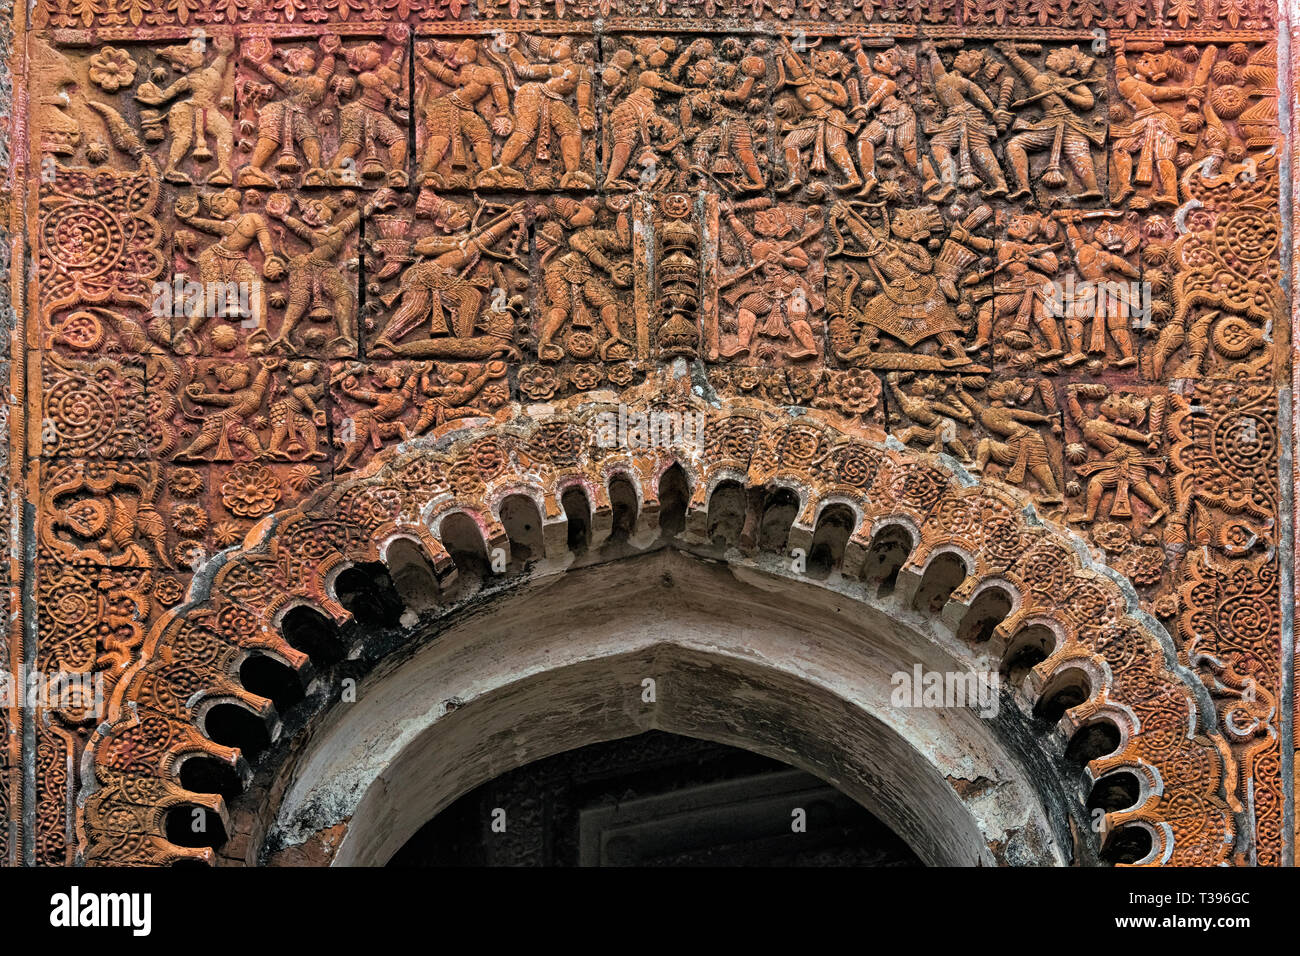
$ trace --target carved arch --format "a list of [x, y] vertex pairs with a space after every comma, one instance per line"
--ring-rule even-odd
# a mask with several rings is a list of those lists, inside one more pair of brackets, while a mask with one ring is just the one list
[[[1215, 865], [1227, 859], [1237, 835], [1233, 809], [1224, 798], [1226, 744], [1214, 732], [1214, 711], [1203, 688], [1176, 660], [1168, 634], [1138, 608], [1132, 589], [1067, 531], [1041, 523], [1023, 496], [992, 481], [977, 483], [946, 460], [885, 444], [884, 436], [816, 412], [796, 414], [762, 403], [733, 400], [713, 405], [682, 391], [674, 398], [646, 391], [629, 409], [704, 415], [702, 447], [599, 448], [601, 414], [619, 414], [619, 406], [595, 402], [539, 411], [503, 426], [464, 426], [382, 456], [356, 477], [327, 486], [303, 506], [265, 519], [241, 546], [222, 553], [197, 577], [188, 600], [157, 623], [144, 642], [141, 658], [118, 683], [107, 715], [87, 746], [78, 818], [80, 857], [88, 864], [163, 864], [186, 860], [216, 862], [212, 848], [185, 848], [167, 841], [166, 815], [177, 808], [203, 806], [229, 824], [226, 800], [220, 794], [191, 792], [180, 784], [180, 769], [188, 758], [218, 760], [247, 782], [253, 774], [238, 749], [217, 744], [204, 731], [205, 714], [215, 703], [234, 703], [276, 727], [273, 703], [245, 688], [239, 673], [250, 654], [261, 654], [305, 674], [314, 663], [285, 637], [289, 613], [304, 606], [339, 628], [352, 619], [336, 588], [348, 568], [393, 560], [393, 542], [417, 543], [440, 594], [420, 627], [433, 630], [472, 598], [445, 532], [454, 514], [473, 522], [486, 557], [509, 569], [511, 542], [501, 511], [506, 499], [522, 495], [539, 506], [543, 552], [528, 568], [509, 570], [492, 587], [504, 588], [572, 566], [564, 493], [579, 486], [589, 505], [586, 548], [594, 563], [659, 546], [660, 487], [670, 468], [681, 467], [689, 488], [684, 531], [671, 543], [773, 575], [798, 576], [787, 557], [795, 548], [808, 555], [829, 509], [852, 515], [848, 538], [830, 548], [838, 593], [878, 593], [872, 547], [885, 533], [909, 542], [904, 561], [889, 569], [889, 599], [906, 608], [922, 602], [955, 636], [984, 596], [1001, 591], [991, 617], [964, 634], [1004, 666], [1037, 639], [1041, 658], [1027, 674], [1020, 703], [1030, 710], [1068, 681], [1081, 692], [1052, 732], [1066, 737], [1104, 721], [1117, 729], [1119, 745], [1086, 765], [1092, 780], [1126, 770], [1139, 779], [1139, 800], [1127, 809], [1106, 813], [1104, 830], [1136, 825], [1151, 833], [1152, 847], [1143, 864]], [[730, 481], [748, 501], [734, 543], [710, 541], [714, 493]], [[619, 477], [631, 480], [637, 497], [635, 522], [616, 543], [610, 487]], [[763, 524], [765, 503], [784, 490], [790, 521]], [[763, 549], [779, 539], [779, 557]]]

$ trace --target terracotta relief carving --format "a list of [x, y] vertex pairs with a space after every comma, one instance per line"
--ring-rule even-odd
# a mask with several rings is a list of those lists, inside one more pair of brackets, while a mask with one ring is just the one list
[[[224, 692], [261, 708], [228, 665], [242, 648], [267, 647], [303, 663], [270, 622], [274, 603], [301, 594], [337, 610], [319, 581], [336, 554], [373, 560], [377, 528], [429, 520], [424, 505], [475, 510], [487, 541], [509, 538], [487, 503], [507, 483], [540, 482], [547, 520], [564, 513], [566, 488], [583, 486], [596, 523], [612, 522], [611, 479], [627, 452], [643, 515], [659, 514], [660, 476], [675, 461], [687, 476], [691, 520], [708, 519], [706, 475], [740, 474], [754, 494], [779, 477], [822, 495], [860, 496], [923, 525], [926, 550], [954, 541], [1015, 579], [1043, 614], [1070, 626], [1069, 651], [1113, 668], [1107, 695], [1141, 718], [1125, 760], [1163, 769], [1164, 797], [1115, 822], [1168, 823], [1167, 862], [1279, 864], [1292, 836], [1284, 833], [1281, 571], [1289, 429], [1278, 400], [1292, 363], [1283, 263], [1277, 45], [1271, 5], [1173, 0], [364, 0], [41, 0], [26, 40], [27, 157], [11, 199], [26, 255], [12, 258], [25, 361], [9, 363], [23, 428], [9, 421], [11, 478], [31, 508], [33, 600], [21, 601], [18, 563], [0, 570], [42, 670], [103, 677], [113, 714], [62, 706], [34, 719], [35, 754], [0, 750], [0, 816], [19, 823], [23, 801], [36, 813], [17, 849], [0, 823], [0, 861], [161, 863], [206, 853], [170, 845], [150, 815], [217, 796], [186, 792], [169, 762], [190, 751], [231, 759], [196, 726], [190, 698]], [[621, 408], [707, 414], [705, 449], [610, 450], [598, 444], [594, 414]], [[1069, 557], [1075, 544], [1128, 583], [1091, 580]], [[452, 559], [431, 531], [422, 541], [440, 575]], [[36, 792], [19, 795], [21, 760], [36, 762]], [[29, 718], [16, 706], [0, 713], [7, 740]], [[1080, 727], [1103, 706], [1094, 696], [1069, 716]], [[20, 640], [0, 635], [0, 654], [21, 661]], [[1201, 731], [1179, 735], [1204, 703]]]

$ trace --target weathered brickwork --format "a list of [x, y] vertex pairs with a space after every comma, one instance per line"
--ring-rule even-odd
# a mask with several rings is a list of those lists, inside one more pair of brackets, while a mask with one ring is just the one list
[[[1283, 675], [1284, 461], [1289, 461], [1290, 307], [1283, 285], [1277, 24], [1273, 5], [1246, 0], [577, 0], [40, 0], [18, 27], [7, 216], [12, 284], [1, 296], [10, 387], [0, 581], [11, 615], [0, 644], [13, 673], [90, 675], [103, 686], [103, 711], [68, 703], [0, 710], [0, 861], [46, 864], [235, 860], [250, 838], [217, 795], [183, 787], [180, 767], [195, 754], [243, 768], [240, 755], [203, 734], [204, 702], [232, 700], [263, 716], [272, 704], [241, 684], [241, 664], [255, 651], [298, 669], [309, 659], [282, 634], [283, 610], [305, 602], [340, 625], [352, 616], [331, 589], [331, 570], [384, 559], [393, 536], [416, 540], [445, 588], [459, 563], [434, 516], [467, 514], [510, 576], [564, 552], [574, 488], [598, 531], [630, 506], [636, 530], [658, 529], [665, 476], [678, 464], [687, 482], [681, 545], [712, 539], [711, 497], [725, 480], [741, 485], [753, 524], [772, 488], [793, 489], [800, 507], [776, 551], [823, 541], [836, 502], [852, 516], [835, 556], [837, 574], [859, 578], [883, 524], [903, 522], [918, 532], [908, 569], [947, 549], [966, 555], [966, 576], [949, 598], [970, 601], [994, 577], [1019, 597], [995, 629], [1005, 649], [1033, 622], [1053, 622], [1059, 641], [1033, 671], [1039, 692], [1068, 666], [1094, 676], [1066, 720], [1075, 729], [1108, 720], [1124, 742], [1089, 770], [1137, 769], [1150, 787], [1105, 829], [1146, 824], [1154, 863], [1280, 865], [1287, 856]], [[600, 448], [598, 414], [621, 409], [704, 415], [701, 447]], [[167, 813], [196, 805], [217, 812], [238, 849], [178, 846], [166, 837]], [[528, 547], [501, 510], [512, 493], [534, 496], [547, 542]], [[747, 524], [737, 548], [752, 556], [771, 544]]]

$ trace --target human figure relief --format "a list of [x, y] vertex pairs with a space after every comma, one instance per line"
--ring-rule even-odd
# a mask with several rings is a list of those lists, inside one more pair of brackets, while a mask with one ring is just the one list
[[1035, 395], [1035, 389], [1016, 378], [993, 381], [988, 387], [988, 405], [982, 405], [969, 396], [959, 383], [958, 396], [972, 410], [980, 425], [998, 438], [982, 438], [977, 445], [975, 462], [967, 467], [972, 473], [981, 474], [990, 462], [1006, 467], [1002, 479], [1010, 484], [1021, 485], [1027, 475], [1036, 479], [1042, 491], [1037, 500], [1045, 504], [1058, 504], [1064, 500], [1051, 465], [1051, 456], [1046, 442], [1038, 430], [1038, 426], [1049, 425], [1053, 434], [1061, 434], [1062, 428], [1058, 416], [1041, 414], [1019, 406]]
[[[886, 381], [898, 407], [912, 424], [895, 432], [895, 437], [905, 445], [919, 440], [928, 450], [937, 454], [951, 448], [964, 463], [972, 460], [967, 448], [958, 436], [957, 421], [969, 426], [974, 425], [974, 415], [959, 399], [951, 404], [944, 402], [947, 385], [936, 376], [913, 377], [912, 373], [893, 371], [886, 374]], [[901, 384], [909, 377], [911, 381], [906, 391]]]
[[934, 97], [943, 115], [935, 125], [927, 128], [930, 146], [936, 160], [942, 188], [931, 196], [937, 201], [945, 201], [958, 187], [968, 190], [987, 184], [982, 194], [989, 197], [1007, 196], [1008, 188], [1004, 175], [991, 146], [992, 139], [1011, 122], [1012, 116], [994, 103], [974, 79], [985, 65], [984, 55], [976, 50], [962, 49], [954, 56], [951, 69], [945, 67], [933, 42], [925, 41], [923, 47], [929, 58]]
[[273, 387], [270, 414], [272, 432], [267, 452], [270, 457], [286, 460], [323, 459], [327, 457], [326, 452], [319, 448], [318, 430], [326, 426], [326, 413], [320, 405], [326, 390], [325, 383], [316, 381], [322, 366], [317, 361], [296, 361], [289, 364], [286, 385]]
[[[730, 358], [750, 355], [756, 334], [775, 342], [790, 360], [814, 359], [819, 355], [809, 316], [821, 310], [823, 303], [814, 281], [820, 270], [803, 246], [820, 235], [822, 227], [819, 218], [796, 232], [796, 222], [804, 217], [792, 206], [771, 207], [771, 200], [762, 198], [724, 204], [722, 214], [751, 265], [721, 282], [724, 299], [736, 309], [736, 342], [731, 348], [720, 350], [721, 357]], [[753, 211], [752, 232], [736, 213]], [[726, 292], [729, 285], [738, 285], [734, 291]], [[765, 321], [762, 327], [757, 326], [760, 318]], [[793, 337], [793, 345], [783, 343]]]
[[848, 119], [844, 110], [850, 106], [849, 94], [842, 79], [849, 72], [849, 61], [840, 52], [812, 50], [807, 64], [787, 40], [783, 38], [784, 50], [777, 59], [780, 76], [778, 90], [790, 87], [799, 117], [788, 115], [782, 117], [785, 134], [782, 145], [789, 178], [776, 191], [786, 195], [803, 185], [805, 174], [802, 151], [810, 148], [811, 155], [807, 170], [816, 173], [826, 172], [828, 157], [845, 179], [834, 187], [844, 191], [860, 189], [864, 185], [848, 148], [848, 137], [857, 131], [859, 123]]
[[[357, 363], [337, 373], [332, 383], [343, 395], [370, 407], [362, 409], [350, 418], [350, 426], [336, 429], [336, 444], [344, 449], [344, 454], [337, 467], [340, 472], [356, 468], [366, 451], [379, 452], [386, 441], [396, 438], [404, 441], [410, 436], [401, 416], [413, 405], [420, 381], [420, 367], [406, 364], [365, 366]], [[368, 372], [374, 387], [362, 386], [362, 377]]]
[[[669, 55], [675, 48], [675, 41], [644, 38], [637, 42], [637, 53], [620, 48], [607, 66], [604, 75], [608, 101], [615, 104], [608, 114], [609, 165], [604, 183], [605, 190], [631, 191], [638, 185], [624, 178], [635, 151], [641, 171], [638, 175], [642, 188], [671, 189], [678, 178], [689, 177], [690, 165], [685, 148], [684, 133], [678, 125], [659, 113], [657, 104], [660, 94], [684, 94], [687, 89], [657, 72], [667, 64]], [[671, 160], [672, 170], [660, 170], [661, 155]], [[635, 87], [625, 96], [616, 99], [615, 90], [619, 93], [629, 86]]]
[[[251, 420], [259, 414], [271, 383], [272, 373], [283, 365], [281, 359], [265, 357], [258, 360], [259, 368], [255, 375], [250, 365], [242, 362], [215, 365], [210, 371], [216, 377], [218, 392], [209, 392], [201, 381], [190, 382], [181, 394], [189, 401], [210, 408], [200, 411], [185, 410], [186, 417], [202, 422], [199, 433], [188, 446], [174, 455], [176, 461], [232, 461], [235, 457], [229, 444], [233, 441], [241, 443], [253, 458], [261, 457], [264, 449]], [[205, 459], [202, 455], [216, 445], [212, 457]]]
[[[1167, 464], [1163, 457], [1154, 455], [1161, 443], [1160, 420], [1151, 421], [1148, 432], [1137, 430], [1147, 419], [1149, 409], [1153, 419], [1163, 419], [1163, 404], [1146, 398], [1111, 391], [1107, 386], [1098, 384], [1075, 384], [1068, 387], [1067, 408], [1071, 420], [1080, 430], [1084, 442], [1100, 452], [1100, 460], [1087, 461], [1088, 453], [1081, 445], [1066, 449], [1077, 473], [1087, 477], [1084, 513], [1067, 516], [1070, 523], [1090, 524], [1096, 519], [1103, 495], [1110, 488], [1115, 492], [1108, 514], [1110, 519], [1131, 518], [1130, 492], [1149, 505], [1153, 513], [1146, 523], [1153, 527], [1168, 514], [1168, 506], [1149, 480], [1151, 471], [1163, 472]], [[1091, 417], [1080, 399], [1100, 400], [1098, 414]], [[1129, 443], [1145, 446], [1144, 450]]]
[[[392, 189], [405, 189], [408, 181], [405, 169], [408, 136], [403, 126], [410, 122], [405, 106], [403, 65], [408, 28], [401, 24], [393, 24], [387, 30], [387, 37], [394, 47], [386, 59], [379, 43], [373, 41], [343, 50], [343, 55], [350, 69], [357, 74], [355, 82], [361, 93], [357, 99], [343, 106], [340, 111], [340, 143], [331, 165], [331, 181], [337, 185], [357, 185], [355, 174], [357, 159], [360, 155], [360, 179], [367, 181], [385, 180]], [[378, 156], [379, 147], [387, 151], [387, 165]]]
[[[1106, 357], [1108, 336], [1118, 348], [1121, 356], [1113, 363], [1116, 368], [1134, 367], [1138, 362], [1131, 332], [1133, 318], [1142, 314], [1141, 291], [1137, 284], [1141, 277], [1141, 270], [1126, 258], [1136, 250], [1141, 240], [1137, 230], [1130, 226], [1107, 222], [1097, 226], [1089, 239], [1080, 228], [1081, 221], [1098, 215], [1064, 210], [1055, 217], [1063, 223], [1078, 273], [1087, 285], [1064, 304], [1064, 325], [1070, 352], [1061, 360], [1063, 365], [1070, 366], [1086, 360], [1088, 354]], [[1084, 338], [1085, 320], [1089, 315], [1093, 321], [1091, 335], [1085, 347]]]
[[[526, 241], [529, 203], [521, 201], [507, 208], [485, 226], [449, 236], [428, 236], [415, 241], [414, 252], [432, 258], [405, 268], [397, 292], [383, 301], [390, 307], [400, 299], [401, 303], [372, 346], [376, 354], [406, 355], [419, 358], [442, 357], [479, 358], [518, 354], [513, 345], [514, 319], [503, 286], [485, 315], [479, 315], [483, 299], [483, 281], [473, 275], [485, 255], [491, 255], [495, 246], [511, 235], [516, 256]], [[427, 321], [428, 327], [425, 337], [405, 344], [400, 341]], [[443, 309], [451, 309], [450, 320]]]
[[421, 363], [420, 392], [426, 397], [419, 402], [419, 414], [415, 423], [409, 430], [409, 435], [417, 436], [432, 428], [437, 428], [449, 421], [471, 417], [487, 417], [489, 412], [472, 404], [490, 382], [505, 377], [507, 365], [501, 361], [493, 361], [481, 364], [435, 364], [431, 362]]
[[[595, 310], [607, 333], [599, 348], [600, 357], [606, 361], [631, 358], [631, 347], [620, 327], [620, 303], [608, 285], [621, 289], [631, 288], [633, 271], [631, 259], [631, 224], [626, 210], [617, 214], [613, 229], [596, 227], [597, 208], [592, 203], [578, 203], [566, 197], [558, 197], [553, 203], [557, 218], [543, 223], [536, 235], [546, 301], [537, 347], [538, 360], [558, 361], [565, 357], [565, 349], [554, 340], [566, 323], [581, 328], [591, 328], [590, 311]], [[564, 226], [571, 228], [565, 252]]]
[[[202, 284], [206, 290], [217, 287], [247, 291], [250, 311], [258, 329], [265, 331], [266, 303], [262, 285], [248, 259], [248, 251], [256, 242], [263, 256], [262, 277], [277, 282], [285, 276], [286, 262], [276, 253], [271, 233], [265, 218], [259, 213], [241, 211], [241, 193], [232, 187], [208, 198], [209, 217], [198, 217], [198, 201], [178, 200], [174, 207], [177, 217], [191, 226], [221, 238], [198, 254], [197, 263]], [[205, 308], [195, 311], [173, 336], [173, 347], [178, 354], [189, 355], [203, 350], [198, 335], [212, 317]], [[238, 313], [221, 317], [247, 318]]]
[[[1013, 134], [1006, 144], [1006, 152], [1017, 186], [1008, 199], [1034, 198], [1030, 185], [1029, 152], [1048, 150], [1048, 164], [1037, 179], [1048, 189], [1057, 190], [1067, 185], [1062, 160], [1075, 175], [1082, 189], [1068, 198], [1079, 201], [1101, 198], [1091, 148], [1105, 144], [1105, 130], [1095, 128], [1078, 113], [1092, 111], [1097, 99], [1088, 82], [1094, 61], [1075, 46], [1053, 48], [1046, 56], [1042, 70], [1021, 56], [1022, 46], [1012, 41], [1000, 41], [995, 45], [1029, 87], [1030, 95], [1010, 105], [1014, 111], [1035, 105], [1043, 113], [1037, 122], [1020, 115], [1012, 125]], [[1024, 52], [1037, 52], [1036, 45], [1023, 45]]]
[[503, 73], [480, 56], [478, 40], [468, 39], [461, 41], [425, 41], [416, 44], [416, 60], [430, 78], [445, 88], [444, 92], [427, 91], [423, 114], [424, 138], [419, 170], [419, 182], [426, 187], [444, 187], [450, 184], [439, 168], [450, 153], [452, 176], [469, 169], [466, 145], [472, 154], [478, 168], [468, 174], [474, 185], [490, 185], [482, 175], [493, 166], [492, 135], [509, 136], [514, 129], [509, 94]]
[[[1181, 79], [1184, 63], [1172, 55], [1154, 50], [1144, 51], [1130, 67], [1124, 39], [1117, 39], [1115, 50], [1116, 88], [1133, 110], [1132, 121], [1111, 129], [1115, 181], [1111, 186], [1112, 204], [1117, 206], [1132, 195], [1132, 208], [1143, 209], [1152, 206], [1170, 208], [1178, 206], [1178, 177], [1175, 159], [1180, 144], [1193, 145], [1196, 139], [1195, 131], [1189, 136], [1183, 132], [1177, 119], [1156, 104], [1163, 102], [1186, 99], [1202, 90], [1217, 50], [1212, 44], [1203, 52], [1196, 83], [1185, 85], [1160, 85], [1168, 78]], [[1151, 187], [1154, 196], [1134, 196], [1137, 186]]]
[[[935, 260], [926, 247], [934, 230], [942, 226], [942, 218], [934, 206], [895, 210], [887, 228], [874, 226], [850, 202], [839, 201], [831, 211], [831, 229], [837, 245], [830, 255], [864, 260], [868, 267], [867, 279], [856, 269], [846, 269], [846, 281], [840, 292], [842, 321], [832, 320], [832, 333], [837, 341], [836, 356], [843, 361], [870, 367], [894, 367], [921, 342], [932, 337], [939, 341], [940, 353], [936, 361], [940, 368], [971, 364], [956, 333], [965, 329], [950, 300], [957, 297], [957, 289], [945, 287], [935, 275]], [[908, 353], [878, 352], [879, 333], [884, 333], [907, 346]], [[860, 284], [874, 293], [860, 310], [852, 304]], [[859, 331], [856, 342], [841, 322], [851, 322]], [[850, 247], [846, 236], [854, 241]]]
[[855, 104], [850, 112], [852, 117], [870, 117], [857, 138], [858, 161], [864, 181], [858, 196], [868, 197], [878, 185], [877, 164], [886, 168], [897, 167], [900, 155], [907, 168], [920, 170], [916, 113], [904, 97], [899, 85], [900, 75], [903, 71], [903, 53], [897, 46], [878, 52], [873, 59], [868, 57], [859, 39], [856, 43], [855, 62], [861, 75], [856, 88]]
[[213, 39], [216, 54], [210, 64], [203, 66], [204, 49], [202, 44], [190, 43], [165, 47], [158, 54], [184, 74], [163, 91], [150, 81], [140, 84], [134, 99], [151, 106], [161, 106], [186, 93], [189, 97], [173, 104], [167, 114], [172, 138], [162, 176], [167, 181], [182, 185], [192, 184], [192, 178], [179, 167], [188, 155], [197, 163], [205, 163], [214, 157], [207, 147], [207, 135], [212, 134], [217, 166], [204, 180], [211, 185], [229, 186], [232, 182], [231, 157], [233, 150], [233, 128], [228, 115], [234, 107], [234, 38], [224, 36]]
[[766, 177], [757, 159], [754, 127], [746, 113], [763, 107], [767, 64], [762, 55], [769, 49], [765, 40], [752, 41], [749, 53], [739, 38], [727, 37], [715, 48], [713, 41], [705, 38], [696, 39], [674, 64], [672, 77], [677, 80], [683, 74], [688, 91], [680, 103], [680, 124], [691, 144], [691, 167], [701, 179], [711, 181], [738, 192], [751, 192], [765, 188]]
[[271, 64], [273, 49], [268, 41], [250, 41], [244, 45], [243, 57], [280, 90], [281, 97], [268, 103], [259, 111], [257, 141], [248, 165], [239, 172], [238, 186], [278, 187], [276, 181], [265, 172], [265, 166], [279, 150], [274, 167], [284, 173], [296, 173], [303, 168], [294, 152], [294, 146], [301, 150], [307, 166], [301, 185], [307, 187], [328, 185], [328, 175], [322, 167], [322, 151], [320, 134], [311, 114], [324, 103], [335, 66], [335, 56], [341, 45], [337, 35], [324, 35], [318, 42], [322, 56], [318, 65], [315, 53], [307, 47], [293, 47], [283, 54], [284, 70]]
[[337, 335], [325, 345], [331, 357], [347, 357], [356, 353], [356, 298], [352, 283], [343, 273], [338, 259], [347, 245], [350, 234], [358, 228], [363, 215], [369, 215], [376, 205], [374, 201], [363, 210], [354, 209], [335, 219], [343, 202], [355, 198], [349, 194], [342, 197], [298, 198], [301, 218], [290, 215], [288, 197], [276, 196], [267, 202], [267, 211], [282, 222], [309, 247], [308, 251], [290, 258], [288, 266], [289, 286], [285, 317], [277, 337], [268, 345], [271, 349], [289, 352], [294, 350], [292, 334], [303, 317], [309, 314], [313, 321], [334, 323]]
[[1065, 352], [1055, 317], [1047, 307], [1047, 301], [1054, 293], [1053, 280], [1061, 265], [1057, 253], [1064, 243], [1056, 240], [1057, 228], [1055, 223], [1037, 214], [1027, 213], [1013, 218], [1006, 228], [1004, 240], [997, 244], [995, 264], [988, 274], [969, 278], [967, 282], [992, 277], [994, 294], [981, 305], [977, 317], [977, 335], [966, 351], [975, 352], [991, 346], [995, 320], [1008, 323], [1001, 335], [1003, 342], [1012, 349], [1025, 350], [1032, 348], [1031, 326], [1038, 330], [1046, 347], [1036, 351], [1036, 357], [1045, 361], [1060, 358]]
[[[534, 165], [550, 163], [551, 137], [556, 138], [564, 171], [559, 184], [561, 189], [594, 188], [595, 178], [582, 168], [583, 133], [593, 133], [596, 127], [591, 66], [595, 51], [590, 42], [577, 46], [570, 37], [548, 38], [522, 34], [502, 37], [508, 48], [508, 59], [500, 61], [514, 87], [515, 126], [502, 148], [497, 163], [481, 176], [482, 183], [504, 188], [526, 188], [528, 184], [522, 172], [515, 166], [532, 144]], [[577, 115], [566, 101], [576, 96]], [[534, 59], [541, 58], [541, 62], [532, 62], [521, 48], [521, 44]]]

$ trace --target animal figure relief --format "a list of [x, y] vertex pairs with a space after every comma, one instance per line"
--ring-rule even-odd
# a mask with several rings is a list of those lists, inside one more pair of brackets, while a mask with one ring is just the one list
[[[320, 37], [316, 51], [306, 46], [295, 46], [279, 52], [266, 40], [249, 40], [242, 46], [242, 58], [272, 85], [256, 91], [257, 95], [270, 101], [258, 110], [256, 143], [247, 165], [240, 170], [236, 185], [278, 188], [281, 184], [265, 170], [274, 157], [274, 168], [287, 176], [302, 172], [300, 185], [304, 187], [326, 186], [330, 179], [324, 167], [322, 139], [315, 115], [329, 92], [341, 41], [333, 34]], [[283, 67], [276, 67], [271, 59], [278, 52], [282, 57]], [[298, 157], [299, 150], [306, 165]]]
[[[234, 131], [230, 117], [234, 107], [235, 40], [230, 37], [218, 37], [213, 40], [214, 57], [204, 66], [206, 57], [203, 45], [189, 43], [164, 47], [157, 54], [183, 74], [165, 89], [161, 89], [152, 81], [147, 81], [135, 89], [134, 98], [140, 103], [157, 107], [168, 104], [167, 121], [172, 136], [162, 178], [179, 185], [192, 185], [192, 177], [181, 168], [187, 156], [198, 166], [215, 158], [207, 144], [208, 136], [212, 137], [217, 166], [203, 180], [210, 186], [229, 186], [232, 182], [231, 162], [234, 144]], [[186, 93], [188, 98], [172, 102]]]
[[718, 42], [698, 38], [674, 64], [671, 76], [683, 75], [686, 89], [680, 103], [680, 125], [690, 145], [691, 167], [700, 186], [713, 186], [725, 193], [748, 193], [764, 189], [768, 180], [760, 159], [766, 148], [767, 121], [762, 112], [766, 104], [769, 43], [765, 39], [752, 40], [747, 45], [737, 37], [727, 37]]
[[[1076, 473], [1087, 478], [1084, 511], [1067, 516], [1071, 523], [1089, 524], [1097, 520], [1104, 494], [1113, 493], [1106, 516], [1111, 520], [1133, 518], [1131, 496], [1135, 495], [1152, 511], [1146, 522], [1148, 526], [1159, 524], [1169, 512], [1168, 504], [1152, 484], [1152, 473], [1163, 473], [1166, 461], [1155, 453], [1161, 446], [1165, 403], [1162, 396], [1155, 399], [1114, 391], [1103, 385], [1070, 385], [1067, 391], [1067, 413], [1072, 424], [1078, 428], [1084, 444], [1072, 444], [1066, 450], [1067, 457]], [[1090, 413], [1084, 402], [1098, 402], [1096, 413]], [[1145, 423], [1147, 431], [1139, 430]]]

